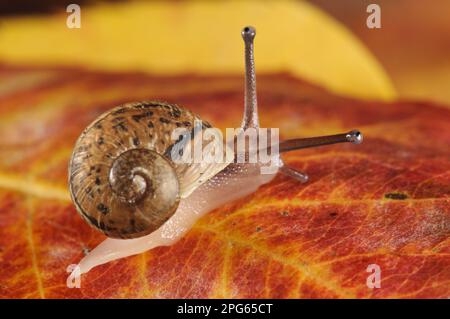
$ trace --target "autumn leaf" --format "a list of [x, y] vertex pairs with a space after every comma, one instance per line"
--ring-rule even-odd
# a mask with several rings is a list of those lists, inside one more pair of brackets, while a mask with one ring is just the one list
[[[82, 276], [80, 289], [66, 287], [67, 266], [78, 262], [86, 252], [103, 240], [104, 236], [90, 228], [79, 216], [70, 200], [67, 188], [67, 165], [75, 140], [84, 128], [101, 113], [121, 103], [139, 100], [165, 100], [185, 106], [220, 128], [235, 127], [240, 123], [243, 101], [243, 79], [239, 76], [151, 76], [138, 73], [99, 73], [69, 69], [17, 68], [2, 66], [0, 73], [0, 297], [27, 298], [108, 298], [112, 297], [173, 298], [211, 297], [300, 298], [446, 298], [450, 296], [450, 150], [450, 111], [430, 103], [416, 102], [366, 102], [337, 96], [286, 74], [262, 75], [257, 78], [262, 127], [279, 127], [283, 138], [330, 134], [358, 128], [365, 134], [365, 142], [360, 145], [338, 145], [294, 152], [284, 156], [286, 163], [310, 174], [310, 181], [303, 185], [281, 174], [253, 194], [207, 214], [176, 244], [100, 266]], [[366, 268], [373, 263], [381, 268], [381, 288], [368, 288]]]

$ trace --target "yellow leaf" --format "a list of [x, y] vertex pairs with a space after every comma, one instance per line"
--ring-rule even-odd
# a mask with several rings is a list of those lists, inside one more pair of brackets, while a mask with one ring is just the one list
[[135, 70], [165, 74], [189, 72], [202, 73], [241, 73], [243, 69], [243, 46], [239, 31], [247, 24], [255, 26], [257, 30], [255, 50], [257, 73], [287, 71], [341, 94], [388, 100], [395, 98], [395, 92], [389, 79], [378, 62], [358, 40], [339, 23], [310, 4], [303, 2], [204, 2], [197, 2], [186, 2], [152, 3], [136, 2], [116, 4], [104, 4], [91, 7], [81, 5], [81, 29], [70, 29], [66, 26], [67, 12], [61, 7], [61, 13], [51, 16], [5, 19], [0, 30], [0, 61], [21, 64], [42, 64], [83, 65], [91, 68], [115, 70]]

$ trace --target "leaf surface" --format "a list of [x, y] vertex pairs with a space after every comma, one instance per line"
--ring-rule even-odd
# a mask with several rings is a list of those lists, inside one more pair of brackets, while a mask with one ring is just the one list
[[[2, 66], [0, 74], [0, 297], [26, 298], [195, 297], [347, 298], [352, 297], [375, 298], [446, 298], [450, 296], [450, 151], [449, 110], [430, 103], [408, 102], [391, 103], [359, 101], [334, 95], [286, 74], [262, 75], [257, 78], [262, 127], [279, 127], [283, 138], [337, 133], [357, 128], [365, 134], [365, 142], [360, 145], [339, 145], [293, 152], [284, 156], [286, 163], [310, 174], [310, 181], [303, 185], [281, 175], [249, 196], [220, 208], [204, 216], [186, 236], [173, 246], [160, 248], [98, 267], [82, 277], [80, 289], [66, 287], [67, 265], [77, 263], [86, 251], [105, 239], [81, 220], [70, 200], [67, 188], [67, 165], [75, 140], [84, 128], [101, 113], [121, 103], [139, 100], [165, 100], [187, 107], [221, 129], [239, 126], [243, 108], [243, 80], [240, 76], [212, 77], [200, 76], [156, 77], [135, 73], [99, 73], [66, 69], [13, 68]], [[372, 264], [381, 266], [381, 289], [367, 287], [367, 267]]]

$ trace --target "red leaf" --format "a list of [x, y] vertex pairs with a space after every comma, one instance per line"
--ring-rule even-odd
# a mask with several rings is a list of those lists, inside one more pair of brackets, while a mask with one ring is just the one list
[[[309, 173], [310, 181], [303, 185], [281, 175], [254, 194], [209, 213], [177, 244], [100, 266], [82, 277], [80, 289], [66, 287], [67, 266], [79, 261], [86, 249], [95, 247], [104, 237], [87, 226], [78, 215], [69, 198], [67, 187], [67, 162], [76, 138], [91, 121], [109, 108], [127, 101], [157, 99], [177, 103], [192, 110], [222, 129], [240, 125], [243, 100], [243, 78], [239, 77], [155, 77], [139, 74], [107, 74], [71, 70], [19, 69], [4, 67], [0, 68], [0, 79], [3, 84], [0, 97], [0, 296], [17, 298], [124, 297], [210, 297], [336, 298], [357, 297], [371, 298], [450, 297], [450, 155], [449, 110], [430, 103], [402, 102], [395, 103], [367, 102], [339, 97], [284, 74], [260, 76], [258, 85], [262, 127], [279, 127], [284, 138], [336, 133], [357, 127], [365, 134], [363, 145], [339, 145], [295, 152], [285, 156], [285, 162]], [[369, 289], [366, 283], [370, 263], [381, 266], [381, 288]]]

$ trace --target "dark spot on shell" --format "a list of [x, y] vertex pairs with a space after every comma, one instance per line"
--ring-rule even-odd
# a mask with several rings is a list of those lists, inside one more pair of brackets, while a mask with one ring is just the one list
[[153, 112], [152, 111], [148, 111], [142, 114], [137, 114], [132, 116], [133, 120], [137, 122], [138, 122], [142, 119], [147, 117], [151, 117], [153, 114]]
[[99, 203], [97, 206], [97, 210], [101, 212], [101, 213], [105, 215], [109, 213], [109, 211], [108, 207], [106, 207], [103, 203]]
[[98, 124], [95, 124], [95, 128], [98, 129], [102, 129], [102, 125], [100, 123], [96, 123]]
[[88, 195], [91, 191], [92, 189], [89, 185], [85, 190], [85, 191]]
[[100, 185], [101, 183], [101, 181], [99, 177], [96, 177], [95, 182], [96, 185]]
[[100, 173], [101, 171], [101, 167], [99, 167], [96, 169], [96, 173]]
[[262, 231], [262, 227], [258, 226], [256, 228], [257, 233], [258, 232]]
[[128, 131], [127, 124], [125, 122], [121, 122], [113, 126], [113, 129], [118, 130], [119, 128], [124, 131], [126, 132]]
[[104, 138], [103, 137], [99, 137], [97, 141], [97, 144], [100, 145], [104, 144]]
[[159, 119], [161, 123], [168, 124], [170, 123], [170, 120], [166, 119], [167, 118], [160, 117]]
[[154, 126], [153, 122], [149, 121], [151, 122], [148, 122], [147, 127], [151, 128], [155, 127]]
[[160, 107], [160, 103], [156, 102], [143, 102], [136, 106], [138, 108], [146, 108], [153, 107], [151, 108]]
[[124, 118], [126, 117], [121, 116], [115, 118], [114, 117], [112, 121], [116, 123], [118, 122], [122, 122], [127, 119]]
[[282, 217], [283, 215], [284, 217], [289, 216], [289, 212], [287, 211], [282, 211], [281, 213]]
[[182, 123], [184, 126], [189, 126], [187, 127], [191, 126], [191, 123], [187, 121], [185, 121]]
[[136, 226], [136, 222], [134, 218], [131, 218], [130, 221], [130, 227], [132, 231], [133, 232], [137, 231]]
[[339, 214], [336, 212], [331, 212], [329, 215], [329, 216], [334, 217], [335, 217]]
[[181, 115], [181, 111], [177, 108], [174, 107], [170, 113], [169, 111], [169, 116], [173, 117], [174, 118], [179, 118]]
[[112, 111], [112, 115], [116, 115], [125, 113], [126, 109], [127, 108], [121, 108], [117, 110], [113, 112]]
[[140, 145], [140, 141], [138, 137], [134, 137], [133, 140], [133, 144], [136, 146]]
[[386, 193], [385, 196], [386, 199], [400, 200], [404, 200], [408, 198], [408, 195], [403, 193]]
[[211, 128], [212, 127], [211, 124], [205, 121], [202, 121], [202, 124], [203, 128]]
[[88, 220], [90, 224], [94, 225], [95, 227], [99, 228], [99, 225], [97, 221], [94, 217], [90, 216], [83, 212], [82, 211], [83, 216]]

